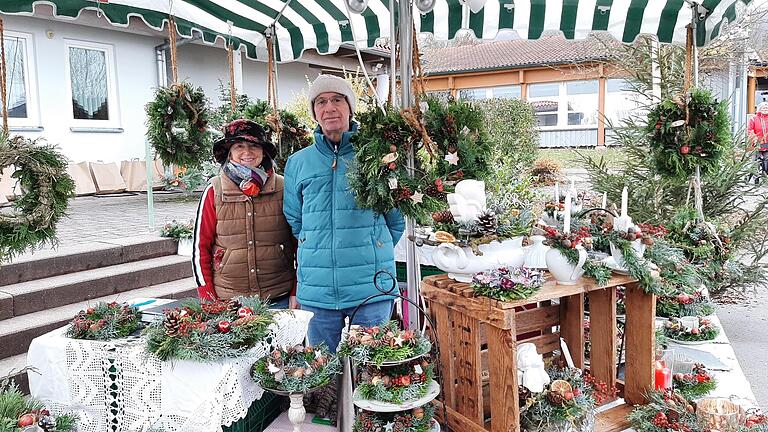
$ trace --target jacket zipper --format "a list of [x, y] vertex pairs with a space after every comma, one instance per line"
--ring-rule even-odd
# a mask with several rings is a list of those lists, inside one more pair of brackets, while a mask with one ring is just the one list
[[331, 249], [333, 268], [333, 281], [336, 300], [336, 310], [340, 310], [340, 304], [339, 292], [336, 273], [336, 266], [335, 231], [335, 209], [336, 201], [335, 197], [336, 171], [338, 155], [338, 144], [334, 144], [334, 160], [332, 166], [332, 205], [331, 209], [332, 237]]

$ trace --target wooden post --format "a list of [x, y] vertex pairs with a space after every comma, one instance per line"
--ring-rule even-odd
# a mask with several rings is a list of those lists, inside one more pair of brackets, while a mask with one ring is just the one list
[[605, 116], [606, 110], [607, 84], [607, 79], [604, 77], [602, 72], [603, 68], [602, 63], [600, 67], [601, 75], [598, 80], [599, 87], [598, 88], [598, 117], [597, 146], [605, 146], [606, 136], [606, 120]]
[[584, 348], [585, 344], [584, 335], [584, 294], [580, 293], [562, 298], [560, 304], [560, 318], [561, 322], [560, 333], [561, 337], [565, 340], [571, 354], [575, 367], [580, 368], [584, 368]]
[[589, 292], [590, 318], [590, 339], [591, 343], [590, 360], [590, 366], [591, 374], [599, 380], [604, 382], [610, 387], [616, 384], [616, 356], [617, 350], [616, 327], [616, 288], [606, 288], [605, 289]]
[[749, 114], [755, 114], [756, 105], [756, 85], [757, 77], [749, 75], [747, 77], [747, 112]]
[[7, 68], [5, 52], [4, 37], [4, 22], [2, 17], [0, 15], [0, 102], [2, 105], [2, 130], [4, 135], [7, 136], [9, 131], [8, 122], [7, 99]]
[[441, 375], [445, 402], [451, 407], [455, 407], [455, 390], [454, 353], [453, 335], [455, 334], [455, 330], [452, 319], [452, 314], [450, 310], [442, 304], [435, 302], [430, 302], [430, 310], [433, 315], [436, 328], [438, 342], [440, 349], [440, 364], [442, 368]]
[[626, 354], [625, 387], [624, 399], [627, 403], [636, 404], [646, 403], [645, 393], [653, 388], [653, 364], [655, 352], [655, 316], [656, 300], [654, 295], [645, 293], [635, 282], [627, 286], [626, 295]]
[[515, 336], [511, 330], [505, 330], [492, 326], [486, 326], [489, 340], [495, 343], [489, 343], [489, 360], [491, 407], [491, 432], [519, 432], [519, 415]]
[[456, 395], [457, 411], [477, 424], [484, 425], [484, 416], [482, 398], [482, 388], [480, 340], [479, 321], [461, 313], [454, 313], [456, 327], [454, 337], [457, 343], [455, 346], [458, 357], [464, 360], [458, 364], [456, 370], [458, 381]]

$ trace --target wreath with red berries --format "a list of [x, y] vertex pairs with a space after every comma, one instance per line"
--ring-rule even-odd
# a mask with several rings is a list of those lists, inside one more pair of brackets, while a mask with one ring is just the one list
[[671, 390], [652, 390], [647, 392], [648, 403], [644, 405], [637, 405], [627, 417], [633, 429], [645, 432], [698, 432], [702, 430], [697, 424], [694, 405], [681, 392]]
[[661, 317], [702, 316], [712, 315], [715, 309], [708, 297], [704, 296], [701, 290], [697, 290], [690, 294], [683, 292], [673, 295], [665, 295], [657, 297], [656, 315]]
[[355, 325], [351, 326], [343, 341], [337, 353], [341, 356], [349, 357], [356, 364], [372, 364], [379, 367], [386, 362], [399, 362], [423, 356], [431, 351], [431, 342], [418, 332], [411, 330], [400, 330], [397, 321], [388, 321], [380, 326], [362, 327]]
[[175, 359], [207, 362], [229, 357], [243, 356], [248, 350], [267, 335], [269, 325], [273, 323], [273, 315], [268, 308], [268, 302], [261, 300], [257, 297], [238, 297], [228, 300], [220, 300], [210, 303], [202, 303], [197, 299], [189, 299], [179, 308], [164, 310], [164, 319], [149, 325], [143, 332], [147, 346], [147, 350], [163, 361]]
[[713, 376], [707, 370], [703, 364], [695, 364], [690, 373], [678, 373], [673, 376], [673, 385], [682, 395], [688, 399], [697, 399], [709, 393], [715, 389], [717, 384]]
[[80, 311], [71, 322], [66, 332], [68, 338], [104, 341], [125, 337], [140, 328], [141, 313], [137, 308], [124, 304], [100, 302], [96, 305]]
[[716, 169], [731, 139], [727, 108], [724, 102], [720, 102], [707, 90], [698, 88], [692, 90], [690, 94], [665, 100], [652, 109], [648, 115], [648, 124], [645, 129], [649, 137], [651, 153], [654, 160], [656, 169], [660, 174], [672, 177], [689, 177], [694, 173], [696, 165], [700, 166], [702, 174]]
[[[466, 178], [483, 180], [488, 175], [491, 150], [480, 109], [470, 104], [460, 101], [441, 102], [436, 99], [429, 99], [421, 105], [427, 109], [395, 110], [373, 110], [359, 115], [360, 130], [351, 138], [356, 157], [349, 171], [350, 188], [354, 191], [358, 206], [383, 213], [397, 208], [406, 216], [426, 221], [433, 212], [447, 207], [446, 194], [452, 191], [454, 183]], [[411, 148], [415, 149], [414, 167], [411, 176], [407, 165], [408, 152]]]
[[670, 318], [664, 325], [664, 335], [668, 338], [672, 340], [692, 342], [705, 341], [710, 341], [715, 339], [719, 333], [719, 328], [710, 320], [706, 318], [700, 318], [698, 326], [690, 329], [686, 328], [678, 319]]
[[433, 366], [426, 357], [398, 365], [380, 368], [372, 365], [367, 366], [358, 377], [358, 386], [356, 390], [363, 399], [380, 401], [398, 404], [417, 399], [425, 396], [433, 379]]

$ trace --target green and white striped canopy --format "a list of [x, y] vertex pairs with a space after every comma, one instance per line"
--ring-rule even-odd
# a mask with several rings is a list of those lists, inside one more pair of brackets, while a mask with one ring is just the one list
[[[389, 36], [389, 8], [387, 0], [369, 0], [368, 8], [360, 15], [348, 13], [344, 0], [100, 0], [51, 0], [41, 1], [5, 0], [0, 3], [0, 12], [11, 14], [32, 14], [35, 7], [44, 4], [54, 6], [56, 18], [76, 18], [84, 9], [97, 10], [114, 26], [127, 26], [130, 16], [140, 17], [150, 27], [162, 31], [170, 12], [175, 16], [179, 34], [190, 37], [193, 31], [201, 32], [204, 42], [214, 43], [218, 37], [244, 47], [249, 58], [267, 59], [265, 31], [274, 24], [277, 43], [277, 60], [283, 62], [297, 60], [305, 49], [313, 49], [322, 54], [335, 53], [342, 43], [356, 43], [361, 47], [372, 47], [377, 39]], [[464, 24], [479, 38], [494, 39], [501, 29], [515, 30], [521, 38], [536, 39], [545, 31], [560, 30], [568, 38], [584, 38], [592, 31], [607, 31], [619, 41], [630, 43], [640, 34], [656, 35], [661, 43], [685, 43], [685, 27], [691, 20], [691, 7], [683, 0], [487, 0], [483, 8], [474, 14], [461, 0], [437, 0], [433, 11], [423, 15], [414, 7], [414, 18], [417, 31], [433, 33], [438, 39], [453, 39]], [[726, 22], [734, 20], [749, 0], [703, 0], [696, 38], [697, 46], [704, 46], [717, 36]]]

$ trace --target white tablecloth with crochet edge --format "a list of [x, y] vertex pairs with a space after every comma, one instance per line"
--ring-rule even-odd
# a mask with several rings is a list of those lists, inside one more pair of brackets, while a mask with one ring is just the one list
[[252, 402], [261, 398], [264, 391], [250, 378], [250, 367], [259, 358], [269, 353], [275, 348], [303, 343], [312, 313], [305, 311], [279, 311], [267, 337], [250, 351], [246, 356], [209, 363], [185, 361], [162, 362], [145, 351], [143, 341], [138, 338], [127, 338], [109, 342], [100, 342], [69, 339], [64, 336], [66, 328], [57, 329], [33, 340], [28, 351], [27, 364], [37, 370], [28, 374], [31, 394], [43, 400], [53, 413], [76, 413], [79, 417], [78, 428], [79, 432], [141, 432], [156, 429], [172, 432], [218, 432], [245, 416]]

